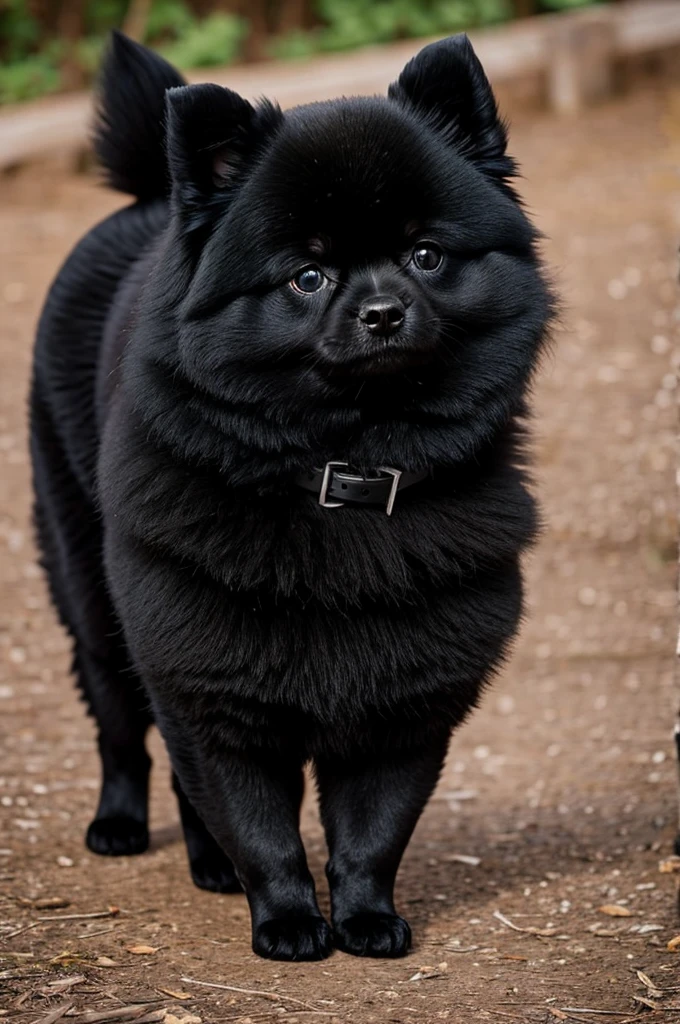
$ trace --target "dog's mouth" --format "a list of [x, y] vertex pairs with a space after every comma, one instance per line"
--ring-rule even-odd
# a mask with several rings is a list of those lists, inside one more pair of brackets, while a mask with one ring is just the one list
[[433, 362], [436, 352], [436, 338], [425, 340], [392, 340], [388, 343], [340, 345], [336, 342], [322, 345], [320, 349], [320, 365], [329, 376], [371, 377], [376, 376], [394, 376], [414, 368], [425, 366]]
[[429, 359], [423, 358], [423, 354], [412, 351], [394, 352], [386, 352], [363, 355], [333, 368], [335, 372], [340, 372], [352, 376], [368, 377], [373, 376], [397, 375], [403, 372], [428, 363]]

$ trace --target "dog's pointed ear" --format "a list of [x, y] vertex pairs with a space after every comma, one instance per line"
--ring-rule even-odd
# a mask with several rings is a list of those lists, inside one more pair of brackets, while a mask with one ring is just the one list
[[189, 211], [196, 210], [225, 191], [238, 177], [244, 166], [255, 153], [267, 134], [273, 130], [283, 116], [278, 108], [266, 102], [256, 107], [231, 90], [216, 85], [206, 84], [173, 88], [166, 92], [167, 118], [167, 157], [174, 193], [181, 207]]
[[502, 180], [516, 173], [514, 161], [506, 155], [507, 135], [505, 126], [499, 116], [495, 99], [490, 84], [467, 36], [460, 34], [426, 46], [406, 65], [398, 80], [388, 88], [389, 99], [417, 108], [467, 157], [493, 178]]

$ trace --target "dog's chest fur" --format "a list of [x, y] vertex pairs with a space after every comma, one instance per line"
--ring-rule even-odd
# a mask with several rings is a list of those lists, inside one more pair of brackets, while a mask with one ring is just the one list
[[266, 743], [303, 742], [308, 749], [346, 744], [346, 731], [392, 742], [408, 720], [409, 737], [442, 716], [456, 725], [476, 702], [482, 686], [503, 656], [522, 610], [518, 555], [535, 531], [534, 509], [522, 476], [509, 459], [510, 438], [471, 467], [438, 472], [425, 491], [403, 496], [389, 519], [379, 508], [324, 509], [291, 481], [268, 494], [251, 487], [234, 488], [217, 470], [190, 466], [161, 444], [152, 442], [122, 393], [114, 403], [104, 438], [100, 475], [106, 518], [108, 575], [131, 649], [149, 685], [174, 689], [176, 704], [203, 702], [207, 730], [216, 742], [238, 743], [245, 734]]

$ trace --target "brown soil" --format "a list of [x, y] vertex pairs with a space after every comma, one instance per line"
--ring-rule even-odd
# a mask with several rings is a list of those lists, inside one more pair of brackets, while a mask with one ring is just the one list
[[[152, 1001], [145, 1009], [216, 1021], [357, 1022], [622, 1021], [651, 1003], [646, 1020], [674, 1020], [680, 1006], [679, 956], [666, 945], [680, 930], [675, 904], [676, 876], [659, 872], [659, 860], [671, 853], [676, 802], [671, 740], [675, 627], [674, 366], [679, 360], [675, 251], [680, 233], [679, 96], [659, 87], [600, 108], [573, 122], [538, 116], [515, 124], [513, 143], [528, 176], [522, 188], [549, 242], [545, 245], [565, 299], [564, 323], [536, 388], [538, 479], [548, 527], [528, 566], [530, 612], [513, 660], [473, 719], [454, 739], [446, 773], [407, 852], [398, 888], [399, 904], [414, 926], [415, 950], [402, 962], [359, 961], [336, 952], [326, 963], [294, 965], [264, 962], [251, 954], [246, 900], [198, 892], [189, 880], [162, 743], [154, 736], [153, 850], [139, 859], [98, 859], [85, 850], [82, 837], [95, 805], [98, 774], [92, 731], [68, 674], [68, 646], [48, 603], [31, 539], [25, 405], [32, 332], [48, 283], [68, 249], [90, 225], [120, 203], [86, 179], [43, 167], [3, 182], [0, 209], [0, 359], [0, 701], [2, 720], [0, 876], [0, 978], [4, 1016], [20, 1022], [57, 1020], [51, 1010], [71, 1004], [65, 1023], [87, 1009], [112, 1011], [129, 1003]], [[325, 902], [322, 839], [311, 795], [302, 823], [311, 861]], [[34, 901], [51, 896], [70, 901], [63, 909], [40, 909]], [[67, 915], [105, 912], [110, 905], [121, 909], [115, 917], [69, 919]], [[599, 908], [615, 903], [627, 916], [607, 917]], [[272, 995], [198, 986], [198, 980]], [[651, 976], [661, 995], [646, 987], [636, 971]], [[460, 854], [482, 858], [476, 867], [455, 859]]]

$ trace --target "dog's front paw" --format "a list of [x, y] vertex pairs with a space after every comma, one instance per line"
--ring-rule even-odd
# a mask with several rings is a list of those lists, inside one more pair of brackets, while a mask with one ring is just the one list
[[337, 948], [347, 953], [358, 956], [393, 958], [406, 955], [411, 947], [411, 931], [407, 922], [397, 915], [384, 913], [362, 912], [351, 916], [335, 924], [334, 931], [334, 940]]
[[332, 950], [332, 934], [329, 926], [322, 917], [313, 915], [299, 915], [266, 921], [254, 928], [253, 937], [253, 951], [264, 958], [289, 961], [301, 961], [322, 960], [329, 956]]
[[241, 892], [242, 888], [235, 873], [232, 863], [227, 856], [219, 850], [209, 855], [204, 854], [195, 858], [190, 861], [190, 869], [193, 882], [198, 887], [209, 891], [221, 893], [234, 893]]
[[89, 826], [86, 836], [86, 844], [91, 851], [100, 855], [119, 856], [141, 854], [147, 850], [149, 843], [149, 835], [146, 823], [126, 816], [95, 819]]

